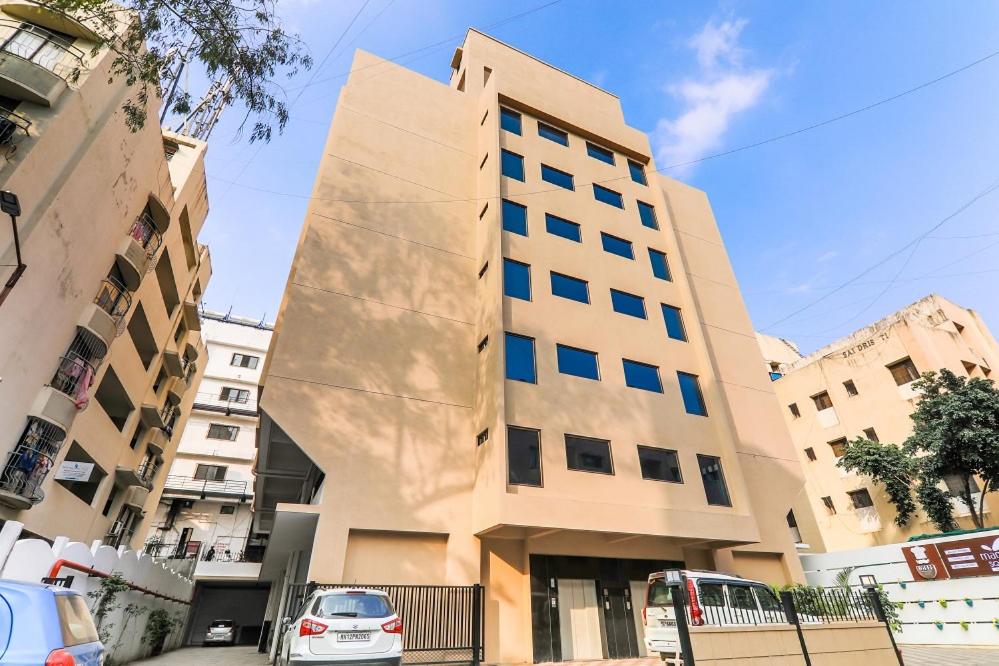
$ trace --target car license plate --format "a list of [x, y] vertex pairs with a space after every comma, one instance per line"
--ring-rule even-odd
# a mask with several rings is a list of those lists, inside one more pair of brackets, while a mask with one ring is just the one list
[[676, 620], [662, 619], [660, 620], [661, 626], [668, 627], [675, 627], [676, 625]]
[[341, 632], [337, 634], [337, 642], [353, 642], [368, 641], [371, 635], [370, 632]]

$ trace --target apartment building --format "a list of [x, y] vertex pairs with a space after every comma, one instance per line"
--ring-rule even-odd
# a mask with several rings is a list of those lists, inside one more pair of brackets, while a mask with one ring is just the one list
[[160, 502], [146, 536], [146, 549], [164, 557], [197, 557], [210, 573], [213, 568], [206, 563], [259, 563], [265, 541], [252, 533], [253, 461], [256, 454], [257, 394], [263, 359], [269, 346], [272, 327], [264, 322], [211, 311], [201, 311], [202, 337], [207, 350], [204, 376], [193, 390], [195, 397], [191, 415], [180, 439], [176, 456], [165, 479]]
[[[774, 386], [806, 477], [804, 489], [793, 507], [792, 517], [802, 542], [815, 553], [902, 542], [915, 535], [937, 531], [921, 510], [905, 528], [894, 524], [896, 512], [883, 489], [867, 478], [835, 467], [847, 442], [858, 437], [901, 444], [912, 432], [911, 414], [919, 397], [911, 384], [924, 372], [945, 369], [971, 377], [989, 377], [992, 367], [999, 367], [999, 347], [980, 315], [937, 295], [931, 295], [804, 357], [781, 365]], [[954, 514], [961, 528], [973, 527], [965, 503], [953, 498]], [[993, 520], [998, 500], [991, 493], [986, 499], [986, 520]], [[946, 480], [956, 492], [958, 480]]]
[[0, 312], [0, 521], [17, 520], [31, 533], [49, 539], [61, 534], [84, 542], [98, 538], [113, 545], [130, 545], [136, 530], [143, 530], [143, 515], [156, 508], [163, 479], [195, 396], [189, 388], [199, 380], [204, 353], [196, 307], [212, 273], [208, 249], [196, 241], [208, 209], [204, 164], [205, 143], [160, 131], [154, 100], [145, 128], [133, 134], [126, 126], [121, 106], [130, 92], [121, 76], [109, 84], [113, 57], [105, 50], [94, 51], [96, 35], [85, 25], [32, 3], [10, 2], [0, 8], [0, 188], [18, 195], [21, 210], [16, 233], [26, 268], [15, 283], [16, 250], [10, 223], [0, 224], [0, 269], [5, 287]]
[[[361, 51], [339, 99], [264, 369], [255, 504], [261, 531], [271, 531], [261, 577], [274, 581], [482, 584], [485, 589], [486, 661], [509, 663], [642, 655], [640, 615], [648, 573], [674, 566], [718, 568], [777, 583], [802, 578], [785, 516], [803, 480], [706, 194], [657, 173], [647, 136], [626, 124], [618, 97], [472, 29], [454, 56], [447, 85]], [[276, 621], [283, 586], [274, 585], [270, 615]]]

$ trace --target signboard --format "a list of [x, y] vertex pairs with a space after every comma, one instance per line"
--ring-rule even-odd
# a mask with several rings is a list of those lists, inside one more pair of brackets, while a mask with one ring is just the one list
[[903, 547], [903, 554], [914, 580], [943, 580], [949, 577], [937, 548], [935, 544], [919, 544]]
[[64, 461], [60, 466], [54, 478], [58, 480], [86, 482], [90, 480], [95, 463]]
[[943, 579], [999, 575], [999, 538], [993, 535], [931, 544], [919, 544], [903, 547], [903, 554], [915, 580], [939, 580]]
[[999, 537], [989, 536], [936, 544], [939, 550], [945, 566], [951, 578], [999, 575]]

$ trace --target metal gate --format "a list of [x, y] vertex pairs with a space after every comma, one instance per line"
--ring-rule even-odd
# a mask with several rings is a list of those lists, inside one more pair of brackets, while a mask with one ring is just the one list
[[320, 589], [364, 588], [381, 590], [387, 593], [403, 623], [404, 650], [403, 663], [408, 664], [470, 664], [478, 666], [484, 658], [484, 606], [483, 587], [478, 584], [466, 586], [416, 585], [354, 585], [309, 583], [297, 596], [296, 608], [314, 591]]

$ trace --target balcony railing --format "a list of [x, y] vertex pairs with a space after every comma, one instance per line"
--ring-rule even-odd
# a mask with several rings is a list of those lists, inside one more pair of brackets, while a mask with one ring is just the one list
[[[0, 107], [0, 145], [5, 146], [9, 146], [18, 142], [18, 129], [26, 136], [30, 135], [30, 131], [31, 121], [11, 110]], [[10, 149], [7, 150], [9, 155]]]
[[116, 280], [110, 277], [104, 279], [94, 302], [99, 307], [110, 316], [119, 325], [127, 314], [131, 306], [132, 299], [131, 294], [125, 287]]
[[142, 213], [135, 221], [129, 231], [128, 235], [132, 237], [146, 252], [148, 258], [154, 258], [162, 242], [162, 236], [157, 230], [152, 217], [147, 210]]
[[73, 82], [84, 68], [83, 62], [84, 52], [80, 49], [68, 44], [65, 39], [33, 24], [5, 19], [0, 19], [0, 29], [13, 31], [0, 47], [0, 51], [11, 54], [45, 68], [67, 82]]
[[65, 433], [55, 425], [43, 420], [29, 418], [29, 422], [18, 443], [8, 455], [3, 470], [0, 474], [0, 491], [23, 498], [31, 504], [36, 504], [44, 500], [44, 494], [40, 487], [54, 465], [54, 460], [65, 438]]
[[180, 413], [179, 409], [174, 405], [168, 401], [167, 401], [161, 410], [160, 415], [164, 425], [163, 429], [169, 438], [173, 436], [173, 430]]
[[234, 480], [219, 480], [197, 479], [192, 477], [172, 474], [167, 476], [164, 491], [185, 491], [205, 495], [209, 494], [238, 496], [247, 497], [247, 482]]
[[262, 561], [266, 546], [266, 542], [259, 539], [254, 540], [243, 537], [218, 537], [209, 542], [191, 541], [184, 543], [173, 542], [167, 543], [155, 541], [149, 542], [144, 546], [145, 552], [154, 557], [174, 559], [195, 559], [208, 562], [239, 562], [258, 563]]
[[188, 361], [183, 363], [184, 369], [184, 374], [183, 378], [185, 383], [189, 388], [192, 384], [197, 371], [197, 363]]
[[124, 544], [128, 544], [134, 534], [134, 526], [126, 529], [124, 521], [115, 521], [112, 525], [104, 539], [104, 544], [116, 548]]
[[140, 464], [136, 470], [136, 474], [141, 481], [146, 484], [151, 484], [159, 468], [159, 464], [154, 460], [150, 460], [146, 459]]
[[59, 365], [50, 385], [57, 390], [72, 398], [78, 409], [84, 409], [90, 401], [88, 392], [95, 374], [95, 368], [91, 363], [78, 353], [70, 351], [60, 359]]

